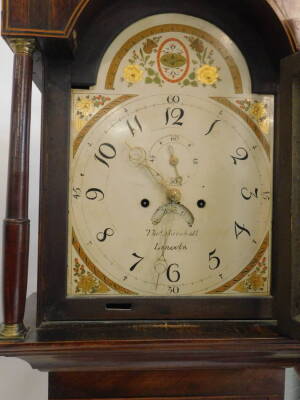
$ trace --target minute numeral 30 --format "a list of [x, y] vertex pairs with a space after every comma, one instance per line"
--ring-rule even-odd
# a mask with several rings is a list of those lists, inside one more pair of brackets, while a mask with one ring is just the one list
[[116, 157], [116, 150], [114, 146], [112, 144], [108, 143], [103, 143], [99, 146], [98, 153], [95, 153], [94, 157], [99, 161], [108, 167], [109, 167], [108, 161], [106, 160], [110, 160]]

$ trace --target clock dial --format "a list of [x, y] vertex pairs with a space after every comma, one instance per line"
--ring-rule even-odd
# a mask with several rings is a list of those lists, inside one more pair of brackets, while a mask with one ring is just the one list
[[[271, 146], [255, 123], [233, 102], [226, 98], [204, 98], [175, 93], [133, 97], [118, 105], [92, 123], [74, 142], [71, 158], [70, 197], [70, 237], [78, 254], [92, 273], [116, 293], [141, 295], [184, 296], [202, 295], [222, 292], [235, 284], [253, 268], [267, 250], [271, 219], [272, 165]], [[73, 295], [77, 292], [69, 284], [69, 294]], [[71, 264], [72, 251], [68, 251]]]

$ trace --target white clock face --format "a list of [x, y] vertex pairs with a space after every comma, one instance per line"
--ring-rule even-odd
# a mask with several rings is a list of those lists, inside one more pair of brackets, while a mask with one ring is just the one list
[[175, 93], [171, 95], [157, 95], [134, 98], [120, 105], [98, 120], [85, 134], [75, 154], [72, 164], [70, 180], [70, 217], [74, 234], [90, 264], [106, 279], [125, 289], [127, 294], [168, 296], [181, 295], [203, 295], [212, 292], [234, 278], [253, 262], [270, 230], [271, 218], [271, 194], [272, 168], [268, 144], [246, 119], [241, 118], [224, 105], [221, 98], [199, 98]]

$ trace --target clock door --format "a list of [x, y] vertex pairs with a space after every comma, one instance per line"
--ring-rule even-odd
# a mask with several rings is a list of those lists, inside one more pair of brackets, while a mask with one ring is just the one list
[[299, 112], [300, 102], [300, 52], [281, 61], [281, 73], [278, 129], [275, 147], [275, 157], [278, 161], [275, 173], [275, 180], [274, 205], [275, 209], [274, 232], [274, 259], [279, 264], [273, 269], [278, 272], [275, 277], [276, 299], [279, 327], [282, 334], [299, 338], [300, 334], [300, 219], [300, 116]]

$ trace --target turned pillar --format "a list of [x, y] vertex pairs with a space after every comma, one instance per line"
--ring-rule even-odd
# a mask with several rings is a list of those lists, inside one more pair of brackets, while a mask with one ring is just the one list
[[28, 201], [29, 187], [29, 153], [30, 131], [32, 77], [33, 61], [32, 56], [34, 49], [35, 39], [13, 38], [8, 40], [10, 46], [14, 53], [13, 86], [12, 95], [10, 137], [6, 213], [3, 229], [3, 289], [4, 321], [0, 333], [0, 339], [21, 339], [25, 337], [26, 331], [23, 322], [25, 307], [27, 287], [28, 269], [29, 237]]

